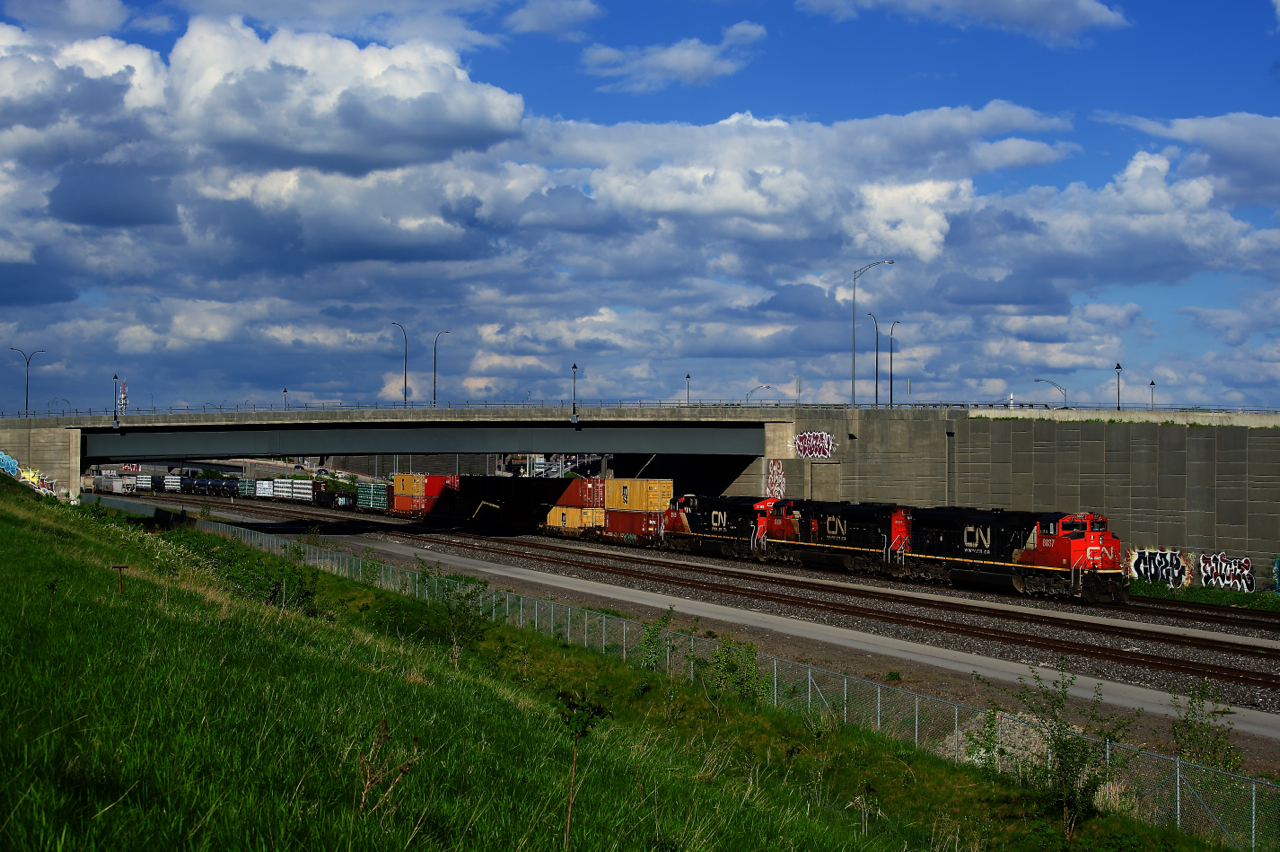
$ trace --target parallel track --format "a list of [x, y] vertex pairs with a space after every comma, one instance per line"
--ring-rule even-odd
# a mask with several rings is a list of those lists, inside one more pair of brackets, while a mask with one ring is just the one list
[[[668, 576], [656, 576], [648, 572], [567, 558], [554, 552], [574, 549], [524, 542], [502, 546], [482, 537], [451, 533], [448, 537], [465, 539], [466, 543], [447, 541], [445, 536], [392, 532], [393, 537], [438, 544], [450, 544], [474, 551], [507, 556], [706, 592], [793, 606], [814, 611], [926, 629], [1011, 645], [1200, 677], [1207, 677], [1272, 690], [1280, 689], [1280, 675], [1214, 664], [1174, 659], [1141, 652], [1114, 649], [1056, 638], [1048, 638], [991, 627], [977, 627], [929, 617], [899, 613], [848, 603], [817, 600], [777, 591], [756, 589], [699, 579]], [[1238, 652], [1273, 660], [1279, 652], [1237, 644]], [[1136, 631], [1144, 641], [1170, 643], [1171, 635], [1146, 631]], [[688, 570], [743, 579], [730, 570], [698, 567]], [[787, 576], [779, 585], [803, 588], [805, 581]], [[1208, 649], [1221, 653], [1228, 643], [1214, 642], [1207, 644]], [[982, 610], [980, 614], [1001, 619], [1012, 614]], [[913, 599], [908, 603], [928, 607], [938, 602]], [[1068, 621], [1068, 629], [1079, 629], [1081, 622]], [[769, 582], [768, 578], [752, 576], [752, 580]], [[823, 585], [819, 590], [828, 593], [834, 590]]]

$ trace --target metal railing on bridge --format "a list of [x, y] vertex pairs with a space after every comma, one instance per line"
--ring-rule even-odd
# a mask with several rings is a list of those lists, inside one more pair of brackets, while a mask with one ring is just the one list
[[[979, 401], [922, 401], [878, 405], [872, 404], [804, 403], [788, 399], [704, 399], [700, 400], [619, 398], [615, 399], [579, 399], [576, 403], [577, 410], [738, 409], [762, 410], [783, 409], [834, 411], [890, 409], [895, 410], [1075, 410], [1105, 412], [1136, 412], [1244, 414], [1280, 414], [1280, 409], [1263, 407], [1160, 404], [1125, 404], [1119, 409], [1112, 403], [1079, 403], [1066, 407], [1041, 402]], [[470, 400], [429, 403], [401, 403], [335, 400], [288, 403], [153, 407], [116, 411], [110, 408], [68, 408], [26, 412], [0, 411], [0, 418], [111, 417], [118, 415], [122, 418], [159, 415], [226, 414], [286, 412], [432, 410], [571, 410], [575, 404], [572, 400]]]

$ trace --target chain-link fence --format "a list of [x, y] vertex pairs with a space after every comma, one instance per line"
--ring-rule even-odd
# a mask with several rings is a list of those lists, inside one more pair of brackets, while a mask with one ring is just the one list
[[[482, 604], [492, 619], [588, 648], [681, 680], [710, 682], [716, 689], [734, 691], [763, 705], [801, 714], [806, 725], [821, 730], [844, 724], [863, 726], [955, 762], [972, 760], [970, 744], [990, 722], [987, 711], [756, 652], [747, 648], [591, 610], [509, 592], [489, 590]], [[1243, 850], [1280, 850], [1280, 786], [1116, 744], [1105, 744], [1105, 759], [1118, 767], [1114, 779], [1099, 793], [1108, 809], [1127, 813], [1148, 823], [1173, 827], [1213, 842]], [[430, 601], [455, 581], [399, 568], [235, 526], [202, 520], [196, 523], [201, 530], [237, 539], [252, 547], [298, 559], [311, 566], [373, 586]], [[996, 715], [997, 769], [1008, 772], [1046, 757], [1046, 740], [1034, 723], [1013, 713]]]

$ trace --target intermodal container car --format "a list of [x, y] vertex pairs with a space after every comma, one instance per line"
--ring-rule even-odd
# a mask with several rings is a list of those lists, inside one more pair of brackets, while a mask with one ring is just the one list
[[600, 534], [605, 540], [634, 545], [649, 545], [659, 541], [663, 538], [665, 513], [661, 512], [651, 512], [606, 510], [604, 527]]

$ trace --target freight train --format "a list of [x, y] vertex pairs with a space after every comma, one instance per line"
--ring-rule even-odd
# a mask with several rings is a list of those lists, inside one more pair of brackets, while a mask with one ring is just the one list
[[1041, 513], [949, 507], [919, 508], [898, 505], [673, 494], [671, 479], [560, 479], [433, 475], [394, 475], [392, 483], [359, 483], [356, 494], [328, 491], [323, 480], [188, 480], [170, 476], [147, 483], [155, 490], [217, 494], [232, 489], [235, 496], [309, 503], [421, 520], [435, 526], [498, 534], [532, 533], [769, 562], [883, 575], [893, 578], [992, 589], [1029, 595], [1074, 598], [1090, 603], [1127, 603], [1128, 587], [1121, 544], [1102, 515], [1091, 513]]

